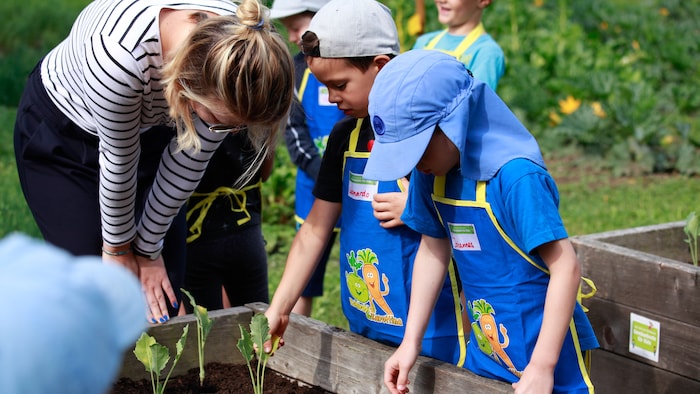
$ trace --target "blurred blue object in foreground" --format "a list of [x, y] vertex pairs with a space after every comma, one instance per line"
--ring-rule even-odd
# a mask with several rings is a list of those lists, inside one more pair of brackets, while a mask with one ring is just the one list
[[140, 333], [146, 329], [146, 306], [138, 279], [123, 267], [102, 262], [100, 257], [76, 257], [58, 248], [20, 234], [11, 234], [0, 241], [0, 371], [0, 393], [104, 393], [109, 391], [120, 369], [124, 352], [133, 346]]

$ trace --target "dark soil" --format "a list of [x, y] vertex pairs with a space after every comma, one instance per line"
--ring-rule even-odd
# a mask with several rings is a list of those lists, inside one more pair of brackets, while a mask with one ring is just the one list
[[[216, 363], [205, 364], [205, 377], [204, 384], [200, 387], [199, 380], [199, 368], [190, 369], [186, 375], [172, 377], [168, 380], [165, 391], [166, 394], [202, 394], [207, 393], [228, 394], [253, 393], [253, 388], [247, 365], [239, 365]], [[319, 387], [314, 387], [301, 383], [267, 368], [265, 372], [264, 389], [264, 394], [330, 394], [332, 393]], [[152, 388], [150, 380], [135, 381], [125, 378], [120, 378], [113, 387], [111, 394], [152, 394]]]

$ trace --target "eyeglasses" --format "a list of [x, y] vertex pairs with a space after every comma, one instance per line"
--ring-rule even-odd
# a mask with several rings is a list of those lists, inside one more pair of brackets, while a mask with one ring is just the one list
[[234, 126], [219, 124], [208, 125], [209, 130], [214, 133], [229, 133], [236, 134], [246, 129], [247, 129], [247, 125], [238, 125]]

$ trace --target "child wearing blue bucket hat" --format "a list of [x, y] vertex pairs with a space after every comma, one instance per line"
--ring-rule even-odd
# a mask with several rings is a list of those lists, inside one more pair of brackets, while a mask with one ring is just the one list
[[138, 336], [148, 327], [143, 317], [147, 307], [139, 280], [122, 266], [111, 262], [104, 262], [97, 256], [75, 256], [48, 243], [15, 232], [0, 240], [0, 309], [4, 315], [0, 328], [0, 393], [42, 394], [47, 393], [108, 393], [120, 370], [125, 352], [134, 347]]
[[516, 392], [593, 393], [586, 365], [587, 351], [598, 346], [593, 330], [577, 298], [581, 280], [579, 263], [558, 211], [559, 196], [555, 182], [547, 171], [537, 142], [497, 95], [453, 57], [438, 51], [414, 50], [396, 57], [378, 74], [369, 97], [369, 112], [376, 139], [364, 173], [365, 178], [381, 180], [392, 179], [413, 169], [408, 201], [402, 219], [409, 226], [423, 235], [415, 261], [409, 315], [403, 342], [385, 364], [385, 383], [392, 393], [408, 392], [408, 373], [420, 350], [420, 342], [437, 293], [451, 258], [456, 261], [471, 320], [472, 331], [464, 366], [479, 375], [512, 383]]

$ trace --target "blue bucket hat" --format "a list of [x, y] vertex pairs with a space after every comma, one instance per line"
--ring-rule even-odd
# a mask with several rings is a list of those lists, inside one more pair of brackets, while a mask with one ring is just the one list
[[378, 73], [370, 93], [368, 110], [375, 135], [375, 141], [363, 175], [367, 179], [385, 181], [398, 179], [409, 174], [422, 158], [437, 125], [460, 151], [460, 168], [463, 176], [475, 180], [490, 180], [504, 164], [515, 158], [526, 158], [544, 167], [544, 162], [537, 142], [506, 105], [487, 85], [472, 76], [463, 63], [440, 51], [430, 50], [411, 50], [394, 58]]
[[146, 305], [138, 278], [118, 264], [103, 263], [101, 258], [96, 256], [75, 257], [64, 251], [41, 241], [19, 234], [13, 234], [0, 241], [0, 309], [4, 315], [0, 328], [0, 392], [36, 394], [53, 392], [80, 393], [93, 393], [108, 392], [120, 370], [125, 350], [134, 347], [137, 338], [146, 328]]

